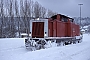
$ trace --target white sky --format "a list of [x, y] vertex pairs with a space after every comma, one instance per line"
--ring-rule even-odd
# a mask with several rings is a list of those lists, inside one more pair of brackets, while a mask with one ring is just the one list
[[59, 13], [67, 15], [73, 17], [79, 17], [80, 15], [80, 6], [77, 4], [82, 3], [83, 4], [82, 9], [82, 17], [90, 17], [90, 0], [32, 0], [34, 1], [38, 1], [42, 6], [46, 7], [46, 8]]

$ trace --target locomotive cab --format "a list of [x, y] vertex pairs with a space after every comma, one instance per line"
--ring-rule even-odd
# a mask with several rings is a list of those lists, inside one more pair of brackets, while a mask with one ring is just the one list
[[30, 30], [31, 34], [30, 38], [33, 39], [40, 39], [38, 40], [43, 39], [47, 37], [48, 37], [48, 19], [41, 19], [39, 20], [30, 20]]

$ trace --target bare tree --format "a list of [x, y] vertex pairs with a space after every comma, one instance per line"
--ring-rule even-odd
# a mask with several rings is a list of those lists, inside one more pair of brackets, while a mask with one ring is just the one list
[[22, 24], [20, 24], [20, 31], [25, 33], [26, 31], [26, 25], [25, 20], [24, 16], [25, 18], [24, 9], [24, 5], [23, 0], [20, 0], [20, 15], [21, 19], [20, 19]]
[[14, 2], [13, 0], [10, 0], [9, 8], [9, 12], [10, 22], [9, 20], [10, 24], [10, 35], [9, 33], [10, 37], [15, 37], [15, 30], [14, 17], [14, 9], [13, 11], [14, 7], [14, 4], [13, 6]]
[[42, 7], [41, 8], [41, 16], [42, 18], [46, 18], [46, 8]]
[[21, 16], [23, 17], [23, 21], [25, 32], [28, 33], [29, 36], [29, 29], [30, 28], [29, 24], [30, 26], [29, 21], [31, 17], [31, 0], [27, 1], [29, 0], [25, 0], [23, 4], [23, 1], [21, 0], [20, 5], [21, 5], [20, 8], [20, 13], [24, 15]]
[[[6, 1], [0, 0], [0, 37], [15, 37], [16, 33], [19, 32], [19, 38], [20, 36], [20, 32], [24, 32], [28, 33], [29, 36], [30, 31], [29, 33], [30, 29], [30, 25], [29, 20], [30, 22], [31, 18], [45, 18], [46, 16], [50, 17], [55, 14], [55, 13], [50, 10], [47, 11], [47, 9], [41, 6], [37, 1], [35, 2], [34, 2], [31, 0], [20, 0], [20, 5], [19, 2], [16, 0], [4, 0]], [[13, 19], [16, 17], [18, 19]]]
[[39, 18], [41, 15], [41, 8], [40, 4], [36, 1], [34, 5], [34, 12], [35, 18]]
[[47, 12], [47, 17], [49, 18], [54, 15], [58, 13], [54, 12], [53, 11], [48, 9]]
[[31, 14], [31, 10], [32, 4], [31, 6], [32, 1], [30, 0], [29, 0], [27, 6], [28, 10], [27, 8], [28, 16], [30, 18], [27, 18], [28, 24], [27, 22], [28, 26], [27, 24], [28, 28], [28, 35], [29, 37], [30, 30], [30, 26]]
[[17, 23], [18, 21], [18, 27], [17, 25], [18, 29], [19, 36], [20, 38], [20, 16], [18, 6], [19, 6], [17, 0], [15, 0], [15, 12]]
[[0, 33], [2, 38], [3, 36], [3, 25], [4, 15], [4, 11], [3, 0], [0, 0], [0, 16], [1, 20], [0, 18], [1, 22], [0, 26], [1, 24], [0, 28], [1, 30]]
[[31, 18], [34, 18], [34, 3], [35, 2], [31, 1]]
[[25, 21], [26, 33], [28, 33], [28, 7], [29, 9], [27, 0], [25, 0], [24, 5], [24, 15]]

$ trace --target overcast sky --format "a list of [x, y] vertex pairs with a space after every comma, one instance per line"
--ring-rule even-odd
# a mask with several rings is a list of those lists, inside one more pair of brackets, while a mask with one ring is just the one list
[[83, 5], [81, 11], [82, 9], [82, 17], [90, 17], [90, 0], [35, 0], [33, 1], [38, 1], [42, 6], [46, 7], [46, 8], [59, 13], [73, 17], [79, 17], [80, 15], [80, 6], [77, 4], [82, 3]]

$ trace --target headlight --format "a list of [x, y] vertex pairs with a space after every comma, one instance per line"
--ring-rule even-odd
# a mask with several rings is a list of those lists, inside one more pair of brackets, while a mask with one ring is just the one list
[[47, 34], [43, 35], [46, 36], [47, 36]]
[[44, 36], [47, 36], [47, 33], [45, 32]]
[[29, 35], [30, 37], [31, 35], [31, 31]]
[[31, 34], [28, 35], [31, 36]]

